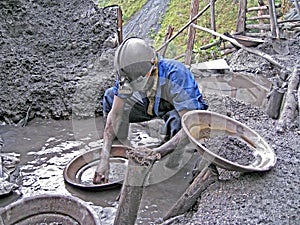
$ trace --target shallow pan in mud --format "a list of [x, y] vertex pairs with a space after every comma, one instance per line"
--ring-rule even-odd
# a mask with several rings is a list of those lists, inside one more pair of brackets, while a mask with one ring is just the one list
[[109, 182], [104, 184], [93, 184], [93, 178], [96, 167], [99, 161], [99, 153], [101, 150], [101, 148], [96, 148], [74, 158], [65, 168], [63, 173], [65, 181], [70, 184], [81, 189], [96, 190], [100, 190], [114, 188], [122, 185], [124, 178], [127, 166], [126, 151], [130, 148], [122, 145], [113, 145], [111, 149], [110, 166]]
[[[196, 110], [185, 113], [182, 119], [182, 125], [189, 138], [197, 147], [198, 152], [206, 159], [223, 168], [230, 170], [234, 170], [243, 172], [262, 171], [267, 171], [274, 167], [276, 160], [276, 156], [274, 152], [264, 139], [257, 133], [245, 125], [235, 120], [220, 114], [208, 111], [199, 110]], [[224, 147], [222, 143], [218, 142], [223, 136], [228, 136], [233, 140], [235, 137], [239, 142], [235, 141], [237, 148], [226, 148], [229, 146]], [[250, 153], [245, 153], [246, 149], [250, 152], [252, 159], [242, 164], [229, 158], [233, 156], [237, 158]], [[210, 139], [215, 140], [218, 146], [214, 146], [213, 150], [206, 147], [204, 142]], [[224, 157], [221, 149], [225, 149], [226, 155], [230, 157]]]
[[100, 225], [101, 223], [100, 219], [90, 206], [88, 204], [81, 200], [71, 196], [65, 196], [58, 194], [47, 194], [21, 199], [7, 206], [0, 209], [0, 220], [1, 224], [10, 225], [44, 224], [61, 224], [96, 225]]

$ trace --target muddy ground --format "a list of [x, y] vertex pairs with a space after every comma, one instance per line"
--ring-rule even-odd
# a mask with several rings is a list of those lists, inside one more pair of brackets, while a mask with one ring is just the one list
[[[0, 16], [1, 56], [0, 75], [1, 82], [0, 105], [1, 134], [4, 142], [3, 152], [18, 152], [23, 162], [19, 165], [23, 170], [23, 186], [20, 190], [26, 196], [36, 193], [59, 190], [63, 193], [74, 194], [71, 190], [62, 188], [63, 183], [61, 172], [68, 161], [77, 154], [77, 149], [101, 146], [102, 127], [101, 122], [101, 97], [104, 89], [113, 83], [114, 78], [112, 63], [114, 50], [108, 38], [116, 32], [114, 9], [99, 10], [92, 1], [59, 1], [36, 0], [28, 1], [22, 0], [0, 1]], [[277, 120], [270, 118], [265, 112], [265, 107], [261, 104], [255, 105], [232, 95], [225, 95], [216, 84], [216, 91], [212, 93], [204, 88], [203, 92], [210, 106], [209, 110], [226, 115], [245, 124], [261, 135], [273, 149], [277, 156], [277, 164], [271, 171], [260, 173], [242, 173], [219, 169], [219, 180], [213, 184], [202, 194], [194, 208], [186, 214], [171, 222], [173, 224], [300, 224], [299, 183], [300, 140], [299, 117], [294, 121], [284, 133], [277, 133], [275, 127]], [[251, 79], [267, 78], [273, 81], [282, 75], [283, 71], [265, 60], [240, 49], [228, 59], [232, 72], [243, 73]], [[299, 63], [300, 47], [299, 35], [280, 43], [271, 41], [257, 48], [269, 54], [289, 68]], [[215, 77], [216, 73], [194, 73], [199, 83], [207, 76]], [[77, 125], [75, 118], [92, 118], [91, 126], [88, 122], [84, 126]], [[57, 183], [47, 186], [52, 176], [57, 178]], [[157, 208], [148, 207], [145, 213], [152, 214]], [[114, 209], [104, 210], [102, 220], [105, 213], [113, 215]], [[150, 136], [138, 136], [138, 142]], [[44, 158], [39, 155], [40, 151], [47, 153]], [[43, 176], [45, 169], [52, 173]], [[85, 201], [92, 201], [93, 196], [89, 196]], [[267, 96], [258, 95], [258, 101]], [[66, 149], [63, 144], [72, 144]], [[1, 199], [2, 207], [6, 200]], [[54, 151], [49, 155], [47, 150]], [[76, 196], [84, 196], [76, 192]], [[31, 174], [38, 174], [37, 178]], [[152, 220], [151, 224], [158, 224]]]

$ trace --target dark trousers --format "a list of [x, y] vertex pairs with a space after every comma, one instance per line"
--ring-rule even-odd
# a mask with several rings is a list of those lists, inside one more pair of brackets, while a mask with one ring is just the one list
[[[173, 137], [181, 128], [181, 119], [177, 111], [173, 107], [169, 107], [170, 104], [168, 104], [168, 107], [159, 107], [164, 109], [159, 111], [159, 116], [148, 115], [147, 111], [149, 100], [146, 98], [144, 98], [137, 93], [134, 93], [131, 97], [127, 99], [125, 104], [124, 113], [120, 127], [118, 132], [117, 137], [121, 139], [127, 137], [128, 133], [129, 123], [140, 122], [148, 121], [155, 118], [162, 118], [165, 122], [164, 126], [161, 129], [161, 134], [166, 135], [166, 139]], [[106, 116], [109, 112], [111, 110], [114, 96], [113, 88], [110, 88], [105, 91], [103, 99], [103, 107], [104, 119]]]

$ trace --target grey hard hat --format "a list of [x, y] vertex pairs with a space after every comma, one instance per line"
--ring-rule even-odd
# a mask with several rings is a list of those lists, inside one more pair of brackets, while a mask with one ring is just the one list
[[143, 40], [139, 38], [132, 37], [123, 41], [121, 45], [117, 49], [114, 60], [114, 66], [117, 71], [119, 75], [128, 77], [131, 81], [135, 79], [140, 76], [145, 76], [152, 66], [153, 61], [156, 57], [156, 53], [154, 49]]

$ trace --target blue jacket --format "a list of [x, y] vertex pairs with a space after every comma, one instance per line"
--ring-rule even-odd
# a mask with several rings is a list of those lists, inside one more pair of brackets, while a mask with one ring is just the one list
[[[192, 73], [190, 71], [185, 65], [178, 61], [170, 59], [165, 59], [158, 55], [158, 74], [159, 78], [156, 95], [155, 94], [154, 112], [156, 116], [160, 116], [165, 112], [161, 110], [160, 103], [164, 100], [170, 103], [175, 108], [177, 112], [184, 110], [204, 110], [208, 108], [208, 104], [204, 101], [201, 93]], [[114, 90], [114, 94], [122, 98], [127, 98], [131, 96], [125, 95], [118, 95], [118, 82], [117, 80]], [[145, 93], [139, 93], [143, 96], [146, 96]]]

